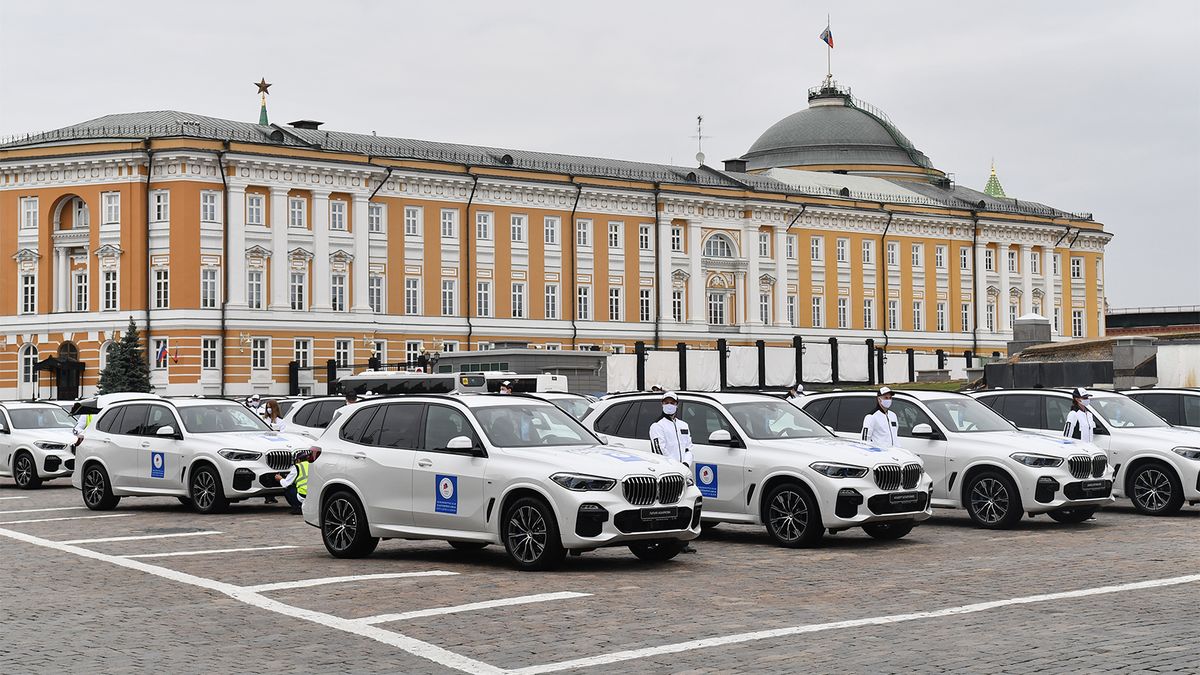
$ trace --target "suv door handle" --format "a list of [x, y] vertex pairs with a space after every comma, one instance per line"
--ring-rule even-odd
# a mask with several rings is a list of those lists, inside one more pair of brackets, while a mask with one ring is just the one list
[[355, 459], [361, 460], [366, 458], [366, 454], [363, 452], [357, 452], [352, 455]]
[[147, 441], [148, 442], [143, 442], [141, 445], [141, 447], [145, 448], [149, 448], [151, 444]]
[[426, 468], [432, 466], [433, 462], [428, 459], [420, 459], [417, 463], [419, 467]]

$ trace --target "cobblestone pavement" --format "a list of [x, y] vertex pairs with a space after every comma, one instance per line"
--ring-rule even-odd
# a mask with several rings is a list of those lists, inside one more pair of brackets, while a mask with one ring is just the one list
[[[323, 550], [318, 532], [278, 506], [246, 501], [219, 516], [197, 516], [172, 499], [125, 499], [110, 515], [86, 511], [77, 492], [61, 480], [25, 493], [4, 478], [0, 490], [0, 673], [117, 672], [440, 672], [466, 671], [679, 672], [1197, 672], [1200, 668], [1194, 621], [1200, 598], [1200, 510], [1190, 506], [1175, 518], [1142, 517], [1121, 502], [1080, 526], [1061, 525], [1040, 516], [1007, 533], [977, 530], [961, 512], [940, 512], [902, 541], [881, 544], [854, 530], [828, 538], [818, 550], [783, 550], [756, 528], [723, 525], [695, 543], [700, 552], [660, 565], [643, 564], [622, 548], [571, 557], [559, 573], [519, 573], [510, 569], [499, 546], [472, 553], [459, 552], [440, 542], [385, 542], [366, 560], [335, 560]], [[426, 573], [272, 589], [261, 585], [332, 577]], [[493, 601], [499, 606], [456, 607]]]

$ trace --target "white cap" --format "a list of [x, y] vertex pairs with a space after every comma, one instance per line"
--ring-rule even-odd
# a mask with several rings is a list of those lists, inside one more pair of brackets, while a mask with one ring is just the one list
[[894, 394], [893, 390], [886, 386], [884, 386], [879, 388], [877, 395], [882, 396], [890, 394]]
[[661, 400], [665, 400], [669, 398], [678, 401], [679, 399], [675, 392], [671, 391], [664, 391], [661, 396]]
[[511, 388], [512, 386], [511, 381], [507, 380], [506, 380], [501, 383], [501, 386]]
[[1073, 398], [1079, 398], [1083, 399], [1090, 398], [1093, 396], [1083, 387], [1079, 387], [1074, 390], [1072, 394]]
[[255, 393], [249, 398], [254, 399], [259, 399], [261, 398], [259, 394], [257, 393]]

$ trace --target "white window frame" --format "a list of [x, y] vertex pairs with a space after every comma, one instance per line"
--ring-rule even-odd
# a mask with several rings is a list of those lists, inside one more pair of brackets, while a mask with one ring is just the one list
[[20, 293], [19, 302], [20, 310], [20, 314], [37, 314], [37, 274], [33, 272], [21, 272], [19, 281]]
[[405, 363], [415, 365], [418, 361], [423, 350], [424, 350], [423, 341], [419, 340], [405, 340]]
[[589, 219], [577, 219], [575, 226], [575, 238], [577, 248], [591, 248], [592, 236], [592, 221]]
[[348, 213], [347, 202], [344, 200], [335, 200], [331, 199], [329, 202], [329, 229], [332, 231], [348, 231]]
[[609, 287], [609, 295], [608, 320], [611, 322], [619, 322], [623, 320], [622, 288], [618, 287]]
[[870, 240], [863, 240], [861, 244], [862, 264], [867, 265], [874, 265], [874, 241]]
[[337, 312], [342, 312], [347, 311], [347, 286], [348, 282], [346, 273], [333, 273], [330, 277], [330, 298], [331, 310]]
[[961, 303], [960, 310], [960, 328], [962, 332], [966, 333], [971, 331], [972, 319], [972, 303]]
[[[152, 358], [152, 370], [161, 371], [168, 371], [171, 359], [170, 354], [170, 346], [168, 338], [154, 338], [151, 340]], [[166, 351], [166, 357], [161, 359], [158, 356]]]
[[73, 311], [78, 312], [86, 312], [89, 310], [90, 294], [89, 270], [85, 269], [72, 272], [72, 303]]
[[383, 203], [375, 202], [368, 202], [367, 207], [368, 211], [367, 216], [367, 221], [368, 233], [381, 234], [386, 233], [386, 223], [387, 211]]
[[824, 317], [823, 296], [813, 296], [811, 302], [811, 311], [812, 327], [817, 328], [823, 327], [824, 323]]
[[493, 241], [493, 224], [494, 214], [489, 211], [481, 211], [476, 213], [475, 230], [476, 240], [480, 242], [489, 242]]
[[791, 260], [797, 259], [797, 239], [796, 235], [786, 235], [785, 240], [785, 258]]
[[735, 256], [735, 252], [734, 245], [728, 236], [722, 234], [714, 234], [707, 239], [704, 244], [704, 257], [730, 259]]
[[947, 248], [943, 245], [935, 245], [935, 269], [940, 270], [946, 270], [946, 256]]
[[959, 248], [960, 270], [969, 270], [972, 256], [971, 254], [972, 250], [971, 247], [963, 246]]
[[370, 274], [368, 278], [367, 296], [368, 300], [368, 307], [375, 313], [384, 313], [386, 310], [386, 301], [384, 285], [384, 278], [377, 274]]
[[119, 224], [120, 220], [121, 192], [104, 192], [102, 195], [103, 213], [102, 224]]
[[769, 293], [759, 293], [759, 322], [766, 325], [771, 325], [771, 316], [772, 298]]
[[758, 256], [761, 258], [770, 258], [770, 233], [759, 231], [758, 234]]
[[270, 366], [270, 338], [260, 337], [251, 338], [251, 366], [252, 370], [269, 370]]
[[886, 249], [886, 262], [889, 267], [898, 267], [898, 242], [887, 242]]
[[523, 282], [511, 282], [511, 317], [515, 319], [521, 319], [526, 318], [526, 284]]
[[836, 260], [839, 265], [844, 265], [849, 264], [849, 238], [837, 238], [836, 243]]
[[220, 362], [220, 339], [216, 337], [202, 337], [201, 342], [201, 368], [204, 370], [214, 370], [219, 368]]
[[1018, 252], [1010, 249], [1006, 251], [1007, 255], [1007, 264], [1009, 273], [1019, 273], [1018, 258]]
[[995, 271], [995, 261], [994, 250], [988, 247], [984, 252], [984, 272], [991, 272]]
[[653, 320], [653, 292], [649, 289], [639, 289], [639, 321], [645, 323]]
[[154, 298], [154, 309], [169, 309], [170, 305], [170, 279], [169, 268], [163, 267], [158, 267], [153, 269]]
[[868, 330], [873, 330], [875, 322], [874, 305], [874, 298], [868, 298], [863, 298], [863, 329]]
[[938, 332], [944, 332], [947, 330], [946, 303], [944, 302], [936, 302], [935, 329]]
[[1036, 275], [1041, 275], [1041, 259], [1042, 253], [1038, 251], [1031, 251], [1029, 261], [1030, 269], [1030, 273]]
[[346, 368], [353, 365], [353, 348], [354, 340], [345, 338], [336, 338], [334, 345], [334, 359], [338, 368]]
[[406, 277], [404, 281], [404, 307], [405, 315], [412, 316], [417, 316], [421, 314], [421, 279], [417, 277]]
[[512, 214], [510, 217], [510, 238], [512, 243], [524, 245], [528, 244], [528, 216], [521, 214]]
[[670, 231], [671, 243], [671, 251], [674, 253], [682, 253], [684, 250], [684, 239], [683, 228], [678, 226], [672, 226]]
[[492, 306], [491, 281], [477, 281], [476, 288], [476, 316], [481, 317], [492, 317]]
[[419, 238], [422, 236], [423, 222], [423, 207], [408, 205], [404, 207], [404, 235], [407, 237], [414, 237]]
[[787, 295], [786, 302], [787, 322], [789, 326], [797, 327], [797, 297], [793, 295]]
[[257, 193], [246, 193], [245, 198], [245, 224], [248, 226], [265, 226], [265, 199], [264, 195]]
[[247, 288], [247, 304], [249, 309], [264, 309], [265, 284], [265, 274], [264, 270], [258, 269], [247, 270], [246, 284]]
[[849, 305], [849, 298], [844, 296], [839, 296], [837, 299], [837, 316], [838, 328], [842, 329], [849, 328], [849, 313], [848, 309]]
[[555, 248], [559, 246], [561, 226], [561, 218], [557, 216], [545, 216], [543, 219], [543, 241], [546, 247]]
[[308, 307], [307, 298], [308, 273], [304, 271], [290, 270], [288, 278], [289, 280], [289, 306], [292, 311], [307, 311]]
[[299, 368], [305, 369], [310, 367], [311, 363], [311, 358], [312, 342], [311, 338], [293, 338], [293, 349], [292, 360], [296, 362]]
[[995, 324], [997, 309], [997, 304], [995, 298], [989, 297], [987, 304], [986, 302], [985, 324], [987, 332], [991, 333], [995, 333]]
[[[219, 193], [215, 191], [203, 190], [200, 194], [200, 218], [202, 222], [215, 223], [219, 223]], [[117, 194], [115, 193], [105, 193], [108, 194]]]
[[672, 290], [671, 303], [672, 317], [675, 323], [683, 323], [686, 317], [685, 310], [685, 294], [683, 290], [679, 289]]
[[446, 240], [453, 240], [457, 239], [459, 213], [457, 209], [441, 208], [439, 214], [439, 228], [441, 239]]
[[214, 309], [218, 307], [220, 303], [220, 290], [218, 285], [219, 271], [217, 267], [202, 267], [200, 277], [200, 303], [201, 309]]
[[21, 229], [37, 229], [40, 224], [39, 197], [23, 197], [20, 199], [21, 217]]
[[169, 190], [162, 189], [152, 191], [151, 195], [153, 222], [164, 222], [169, 221], [170, 215], [170, 195]]
[[456, 281], [452, 279], [442, 279], [441, 284], [440, 306], [442, 316], [455, 316], [457, 313], [457, 290]]
[[1083, 280], [1083, 257], [1073, 256], [1070, 259], [1070, 278], [1073, 280]]
[[[817, 262], [823, 261], [824, 257], [824, 236], [813, 235], [815, 236], [810, 236], [810, 261]], [[789, 255], [790, 259], [793, 256]]]
[[923, 267], [924, 249], [924, 244], [911, 244], [911, 264], [913, 268], [918, 268]]
[[638, 226], [639, 250], [642, 251], [648, 251], [653, 250], [652, 226], [647, 224], [643, 224]]
[[621, 228], [623, 227], [624, 223], [617, 221], [608, 221], [608, 246], [610, 250], [618, 250], [622, 248], [621, 243]]
[[915, 300], [912, 304], [912, 320], [913, 330], [918, 331], [924, 330], [923, 311], [923, 301], [919, 300]]
[[1072, 309], [1072, 336], [1077, 338], [1084, 337], [1085, 329], [1084, 310], [1080, 309]]
[[302, 197], [293, 196], [288, 198], [288, 228], [307, 229], [307, 200]]
[[559, 318], [559, 285], [555, 283], [546, 283], [544, 290], [544, 318], [548, 320], [555, 320]]
[[576, 308], [577, 320], [584, 321], [590, 321], [592, 316], [590, 286], [586, 285], [581, 285], [577, 287]]
[[887, 302], [887, 320], [888, 330], [899, 330], [900, 324], [900, 319], [899, 300], [889, 299]]
[[708, 324], [718, 326], [730, 325], [728, 320], [730, 319], [728, 302], [729, 298], [728, 294], [722, 291], [708, 291]]

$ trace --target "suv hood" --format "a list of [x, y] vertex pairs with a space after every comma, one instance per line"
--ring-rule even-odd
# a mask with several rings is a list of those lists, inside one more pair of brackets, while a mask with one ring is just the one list
[[1096, 444], [1060, 437], [1050, 437], [1035, 433], [1015, 430], [1007, 431], [951, 434], [949, 442], [981, 444], [1002, 450], [1007, 454], [1015, 452], [1027, 452], [1041, 454], [1065, 459], [1071, 455], [1086, 454], [1105, 454]]
[[618, 479], [635, 474], [664, 475], [670, 473], [688, 474], [684, 465], [655, 454], [608, 446], [556, 446], [529, 448], [506, 448], [502, 450], [505, 454], [544, 464], [550, 473], [578, 473]]
[[255, 431], [253, 432], [235, 432], [203, 434], [204, 438], [222, 446], [237, 449], [259, 451], [308, 449], [312, 444], [311, 439], [297, 434], [280, 433], [273, 431]]
[[923, 463], [917, 455], [900, 447], [880, 447], [862, 441], [840, 438], [819, 438], [802, 439], [750, 439], [749, 443], [753, 446], [791, 453], [804, 453], [810, 456], [813, 461], [827, 461], [856, 464], [871, 467], [879, 464], [904, 463]]
[[45, 429], [21, 429], [15, 430], [26, 436], [34, 441], [46, 441], [64, 443], [68, 445], [73, 444], [76, 438], [72, 429], [66, 428], [49, 428]]
[[1157, 445], [1174, 447], [1185, 446], [1200, 448], [1200, 430], [1178, 427], [1151, 427], [1149, 428], [1119, 428], [1111, 430], [1115, 437], [1120, 438], [1124, 443], [1132, 440]]

